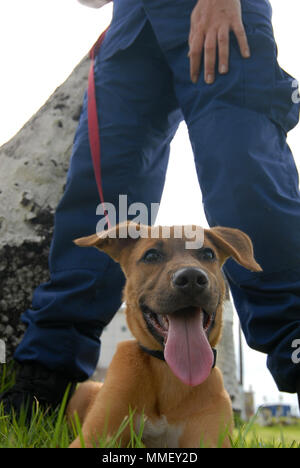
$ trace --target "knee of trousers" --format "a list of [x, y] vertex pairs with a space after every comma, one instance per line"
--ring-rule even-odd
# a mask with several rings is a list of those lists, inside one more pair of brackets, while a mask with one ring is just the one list
[[231, 265], [226, 265], [225, 272], [229, 282], [233, 298], [247, 343], [252, 349], [268, 354], [267, 365], [279, 389], [279, 390], [294, 393], [296, 389], [296, 385], [299, 378], [300, 308], [300, 265], [296, 268], [267, 274], [263, 273], [252, 274], [252, 278], [244, 279], [243, 283], [238, 277], [233, 277]]
[[[300, 199], [298, 185], [298, 173], [290, 150], [286, 143], [285, 136], [281, 129], [264, 115], [251, 111], [233, 109], [229, 121], [228, 110], [216, 110], [213, 126], [201, 120], [190, 132], [198, 177], [203, 196], [203, 203], [208, 222], [211, 226], [218, 225], [239, 228], [248, 234], [252, 240], [256, 258], [264, 270], [270, 272], [292, 267], [300, 264], [300, 238], [297, 234], [300, 228]], [[203, 124], [201, 132], [195, 131], [199, 128]], [[218, 125], [221, 118], [222, 124]]]

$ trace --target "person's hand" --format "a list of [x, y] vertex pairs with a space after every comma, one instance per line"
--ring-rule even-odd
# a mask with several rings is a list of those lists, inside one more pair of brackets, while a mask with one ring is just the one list
[[237, 39], [242, 57], [246, 58], [250, 58], [250, 50], [247, 39], [242, 20], [240, 0], [199, 0], [191, 13], [191, 22], [189, 38], [190, 73], [192, 82], [196, 83], [200, 73], [202, 58], [204, 54], [204, 77], [207, 84], [212, 84], [215, 79], [215, 69], [217, 58], [217, 49], [218, 51], [218, 69], [220, 74], [224, 74], [228, 72], [229, 66], [229, 35], [230, 31], [234, 32]]
[[100, 8], [111, 1], [112, 0], [78, 0], [79, 2], [80, 3], [86, 6], [94, 8]]

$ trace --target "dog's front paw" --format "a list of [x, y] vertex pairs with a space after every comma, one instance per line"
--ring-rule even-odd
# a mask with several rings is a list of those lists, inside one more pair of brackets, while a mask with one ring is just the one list
[[93, 444], [88, 442], [87, 440], [84, 440], [84, 446], [78, 436], [69, 446], [69, 448], [93, 448]]

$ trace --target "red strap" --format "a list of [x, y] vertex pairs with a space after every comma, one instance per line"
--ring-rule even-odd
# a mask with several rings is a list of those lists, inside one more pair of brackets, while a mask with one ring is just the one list
[[[104, 205], [104, 199], [102, 186], [101, 169], [101, 156], [100, 137], [98, 117], [97, 108], [94, 70], [95, 58], [103, 41], [108, 27], [100, 36], [99, 38], [92, 48], [89, 55], [91, 59], [91, 63], [88, 81], [88, 129], [90, 149], [92, 158], [96, 182], [101, 203]], [[105, 211], [106, 220], [109, 228], [111, 227], [107, 212]]]

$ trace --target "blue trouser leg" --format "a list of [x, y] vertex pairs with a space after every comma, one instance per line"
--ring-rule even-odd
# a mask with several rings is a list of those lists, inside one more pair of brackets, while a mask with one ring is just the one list
[[291, 152], [286, 142], [286, 132], [298, 121], [299, 107], [292, 102], [292, 78], [280, 69], [276, 60], [276, 49], [270, 22], [254, 14], [244, 17], [252, 54], [251, 60], [242, 60], [235, 39], [231, 36], [230, 74], [218, 77], [212, 86], [205, 85], [202, 74], [197, 85], [191, 83], [189, 77], [189, 63], [187, 57], [187, 45], [168, 52], [167, 59], [174, 72], [176, 94], [186, 120], [195, 157], [196, 168], [202, 193], [205, 212], [210, 225], [221, 225], [239, 228], [248, 233], [253, 242], [256, 259], [263, 268], [263, 273], [251, 273], [230, 260], [226, 264], [224, 269], [230, 284], [233, 297], [247, 341], [251, 347], [268, 354], [268, 366], [280, 390], [290, 392], [296, 392], [296, 383], [300, 378], [300, 366], [292, 362], [292, 341], [300, 336], [300, 202], [298, 175]]
[[[124, 277], [119, 266], [106, 255], [93, 248], [79, 248], [72, 243], [73, 239], [96, 232], [96, 225], [100, 218], [95, 213], [99, 200], [93, 170], [88, 139], [86, 98], [75, 139], [65, 191], [56, 212], [54, 236], [52, 241], [49, 261], [51, 276], [50, 281], [39, 286], [34, 293], [32, 307], [23, 314], [23, 320], [27, 325], [27, 331], [15, 354], [17, 361], [35, 360], [52, 369], [68, 373], [72, 379], [84, 380], [93, 372], [99, 357], [99, 336], [120, 306]], [[127, 194], [129, 204], [142, 201], [150, 209], [150, 204], [160, 202], [169, 155], [169, 145], [182, 117], [173, 90], [170, 86], [171, 74], [148, 24], [133, 44], [127, 49], [107, 59], [101, 59], [105, 46], [105, 41], [97, 59], [95, 69], [101, 145], [101, 163], [104, 199], [115, 205], [118, 215], [119, 194]]]

